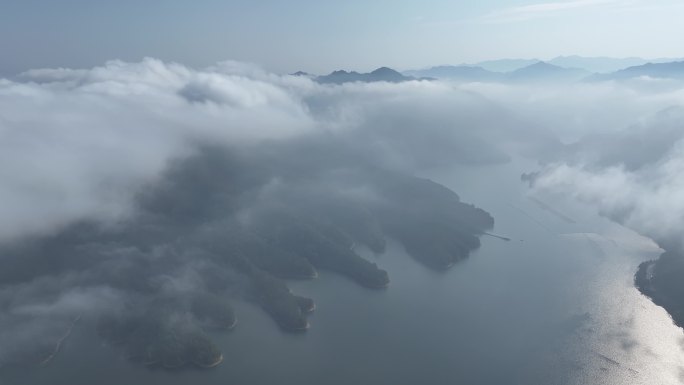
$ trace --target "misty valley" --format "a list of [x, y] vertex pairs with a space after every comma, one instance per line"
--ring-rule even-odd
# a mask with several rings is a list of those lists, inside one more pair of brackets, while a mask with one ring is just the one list
[[320, 76], [301, 71], [285, 76], [242, 62], [223, 62], [201, 69], [150, 58], [137, 62], [113, 61], [89, 69], [39, 68], [0, 80], [0, 377], [0, 384], [132, 383], [327, 383], [613, 384], [677, 383], [683, 370], [684, 280], [682, 176], [684, 165], [684, 61], [561, 57], [548, 61], [506, 60], [398, 71], [384, 66], [369, 72], [338, 70]]

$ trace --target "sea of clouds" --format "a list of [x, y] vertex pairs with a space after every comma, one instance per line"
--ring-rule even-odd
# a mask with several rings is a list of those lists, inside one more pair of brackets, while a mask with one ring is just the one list
[[[204, 69], [193, 69], [179, 64], [147, 59], [136, 63], [113, 61], [92, 69], [40, 69], [28, 71], [13, 79], [0, 79], [0, 245], [55, 236], [75, 223], [89, 221], [112, 227], [136, 215], [138, 197], [162, 183], [170, 168], [211, 146], [255, 159], [264, 157], [284, 163], [311, 163], [320, 172], [329, 164], [354, 163], [418, 174], [424, 169], [461, 164], [476, 166], [506, 162], [518, 156], [538, 161], [532, 191], [555, 192], [593, 205], [602, 213], [662, 242], [680, 238], [684, 223], [684, 88], [674, 82], [646, 79], [625, 83], [532, 84], [458, 83], [439, 81], [322, 85], [309, 78], [269, 73], [252, 64], [226, 62]], [[45, 322], [44, 318], [120, 306], [122, 293], [98, 282], [98, 272], [59, 271], [52, 274], [47, 270], [28, 280], [0, 287], [0, 342], [7, 346], [51, 332], [56, 322]], [[123, 259], [154, 258], [154, 252], [139, 258], [139, 251], [106, 246], [97, 251], [108, 258], [121, 254]], [[189, 282], [200, 269], [188, 262], [187, 274]], [[276, 179], [263, 187], [266, 192], [279, 184]]]

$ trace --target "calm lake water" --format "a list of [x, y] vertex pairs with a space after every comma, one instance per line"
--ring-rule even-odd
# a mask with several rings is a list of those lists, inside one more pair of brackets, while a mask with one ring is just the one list
[[0, 377], [0, 384], [97, 384], [102, 385], [153, 384], [271, 384], [494, 384], [675, 384], [684, 380], [684, 333], [673, 324], [666, 312], [641, 295], [633, 286], [633, 276], [640, 262], [657, 257], [659, 251], [653, 243], [559, 197], [535, 197], [540, 201], [531, 200], [518, 176], [534, 167], [518, 163], [497, 166], [456, 168], [428, 176], [456, 190], [463, 199], [487, 210], [496, 218], [496, 233], [513, 239], [509, 242], [485, 236], [481, 249], [445, 273], [433, 272], [414, 261], [393, 243], [386, 254], [373, 258], [390, 273], [392, 283], [386, 291], [366, 290], [338, 275], [322, 272], [319, 280], [291, 282], [292, 291], [315, 298], [318, 307], [310, 319], [312, 328], [302, 335], [283, 334], [260, 309], [248, 303], [235, 303], [240, 323], [234, 331], [216, 338], [224, 352], [225, 362], [214, 370], [173, 372], [151, 370], [127, 362], [118, 351], [101, 345], [85, 321], [79, 325], [51, 365], [28, 372], [4, 372]]

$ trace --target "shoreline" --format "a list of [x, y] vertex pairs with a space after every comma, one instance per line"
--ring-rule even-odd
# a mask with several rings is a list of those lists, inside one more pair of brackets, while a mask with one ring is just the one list
[[666, 291], [659, 291], [654, 285], [654, 279], [656, 276], [654, 270], [661, 259], [670, 252], [666, 251], [656, 259], [644, 262], [640, 264], [634, 276], [634, 285], [637, 290], [654, 304], [659, 307], [663, 308], [674, 324], [681, 329], [684, 329], [684, 307]]

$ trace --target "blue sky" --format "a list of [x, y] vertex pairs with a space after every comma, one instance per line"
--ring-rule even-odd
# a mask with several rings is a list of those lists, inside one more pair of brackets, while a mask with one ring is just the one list
[[683, 57], [684, 53], [681, 38], [684, 34], [684, 2], [677, 0], [479, 0], [475, 1], [351, 0], [336, 2], [305, 0], [227, 0], [125, 0], [111, 1], [75, 0], [0, 0], [0, 49], [3, 54], [0, 60], [0, 71], [15, 71], [38, 67], [84, 67], [99, 64], [110, 59], [137, 60], [147, 56], [201, 66], [228, 59], [258, 63], [269, 70], [287, 72], [301, 69], [314, 72], [325, 72], [339, 68], [366, 70], [385, 65], [403, 69], [442, 64], [454, 64], [506, 57], [547, 58], [565, 54], [596, 56]]

